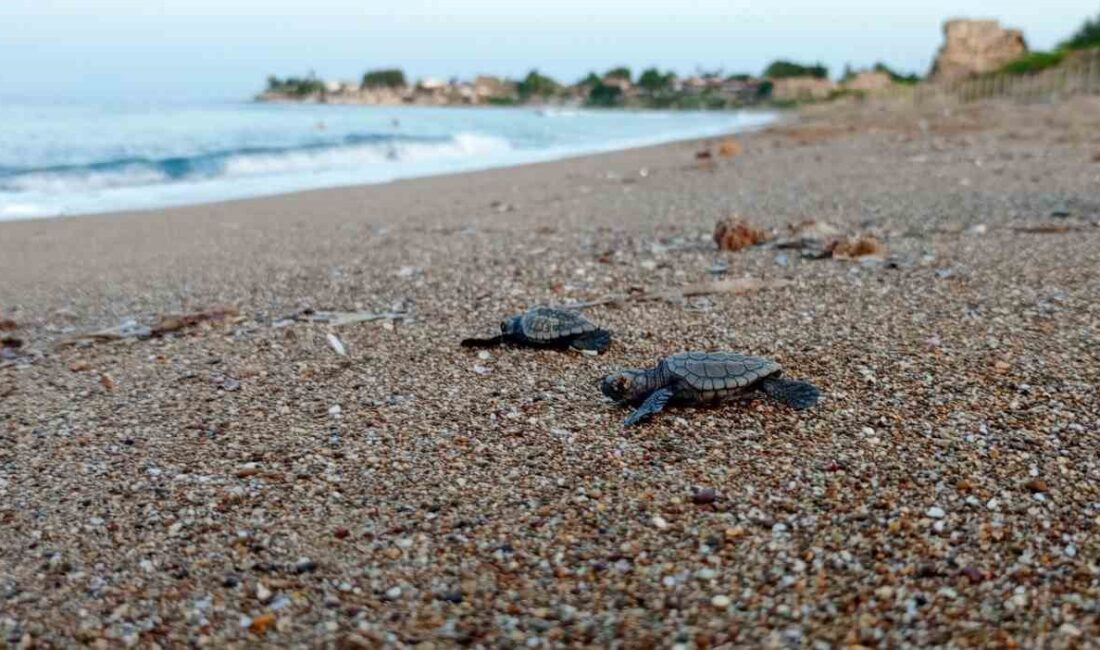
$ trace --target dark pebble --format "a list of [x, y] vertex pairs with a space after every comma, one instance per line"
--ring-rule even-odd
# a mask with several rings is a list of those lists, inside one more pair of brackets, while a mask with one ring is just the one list
[[440, 595], [439, 599], [453, 604], [458, 604], [463, 602], [464, 598], [462, 593], [458, 591], [448, 591]]
[[702, 505], [714, 503], [717, 499], [716, 491], [712, 488], [700, 488], [694, 492], [692, 499], [694, 504], [698, 505]]

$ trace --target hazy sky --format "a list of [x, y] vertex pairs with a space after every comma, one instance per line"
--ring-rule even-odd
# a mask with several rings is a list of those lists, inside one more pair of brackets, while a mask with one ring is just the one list
[[857, 66], [882, 60], [903, 71], [925, 71], [941, 39], [940, 24], [948, 16], [991, 17], [1023, 30], [1032, 48], [1049, 48], [1073, 31], [1085, 18], [1100, 13], [1097, 0], [1002, 0], [923, 0], [914, 3], [897, 0], [682, 0], [658, 2], [633, 0], [0, 0], [0, 93], [40, 97], [103, 97], [145, 94], [158, 97], [245, 97], [260, 89], [267, 74], [302, 74], [312, 69], [324, 78], [358, 78], [367, 67], [400, 66], [413, 76], [469, 76], [480, 72], [519, 76], [533, 67], [570, 82], [589, 71], [626, 63], [636, 69], [655, 64], [685, 74], [700, 68], [758, 73], [775, 57], [828, 64], [834, 76], [848, 61]]

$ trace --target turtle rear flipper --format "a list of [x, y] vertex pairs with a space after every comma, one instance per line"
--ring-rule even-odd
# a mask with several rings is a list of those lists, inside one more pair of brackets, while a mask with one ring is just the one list
[[599, 352], [603, 352], [610, 346], [611, 340], [611, 332], [601, 329], [597, 329], [580, 335], [571, 341], [570, 346], [579, 350], [593, 350]]
[[771, 398], [799, 410], [810, 408], [816, 404], [820, 397], [820, 391], [813, 385], [807, 382], [778, 378], [766, 378], [760, 384], [761, 390]]
[[463, 347], [478, 348], [496, 347], [503, 344], [505, 337], [501, 335], [489, 338], [467, 338], [462, 340], [460, 345]]

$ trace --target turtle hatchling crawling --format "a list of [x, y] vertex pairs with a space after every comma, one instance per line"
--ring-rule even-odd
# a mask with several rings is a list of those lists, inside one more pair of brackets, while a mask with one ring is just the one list
[[773, 360], [728, 352], [681, 352], [664, 358], [652, 369], [627, 369], [605, 377], [600, 384], [603, 394], [618, 402], [637, 404], [637, 409], [623, 423], [627, 426], [634, 425], [643, 419], [661, 411], [670, 400], [675, 403], [697, 404], [741, 397], [756, 391], [796, 409], [806, 409], [816, 404], [820, 396], [818, 389], [810, 383], [781, 378], [782, 367]]
[[586, 319], [574, 310], [560, 309], [544, 306], [535, 306], [522, 314], [510, 317], [501, 323], [501, 335], [490, 338], [469, 338], [462, 341], [463, 347], [487, 347], [508, 343], [540, 347], [572, 348], [582, 350], [605, 351], [610, 344], [611, 332], [600, 328]]

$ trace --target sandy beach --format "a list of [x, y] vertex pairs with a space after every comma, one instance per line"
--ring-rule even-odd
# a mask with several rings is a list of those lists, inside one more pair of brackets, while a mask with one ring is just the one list
[[[0, 371], [0, 645], [177, 647], [182, 645], [584, 647], [829, 647], [852, 646], [1088, 647], [1100, 633], [1100, 103], [1093, 98], [1039, 105], [973, 104], [945, 111], [835, 105], [803, 111], [794, 121], [740, 138], [741, 155], [698, 163], [699, 140], [528, 166], [149, 212], [0, 223], [0, 315], [13, 321]], [[595, 382], [618, 367], [648, 365], [662, 355], [692, 349], [724, 349], [772, 357], [826, 395], [819, 407], [800, 413], [763, 400], [671, 412], [623, 432], [624, 409], [602, 400]], [[614, 346], [604, 356], [505, 348], [482, 354], [457, 346], [464, 336], [493, 334], [502, 318], [537, 303], [599, 300], [613, 295], [626, 300], [587, 308], [584, 315], [616, 332]], [[863, 259], [812, 259], [769, 245], [721, 253], [711, 240], [715, 222], [735, 213], [778, 236], [805, 219], [884, 242], [883, 256]], [[92, 342], [76, 336], [133, 319], [140, 323], [228, 304], [239, 314], [155, 337]], [[310, 310], [373, 313], [384, 318], [341, 326], [309, 321]], [[684, 288], [724, 280], [761, 290], [681, 296]]]

